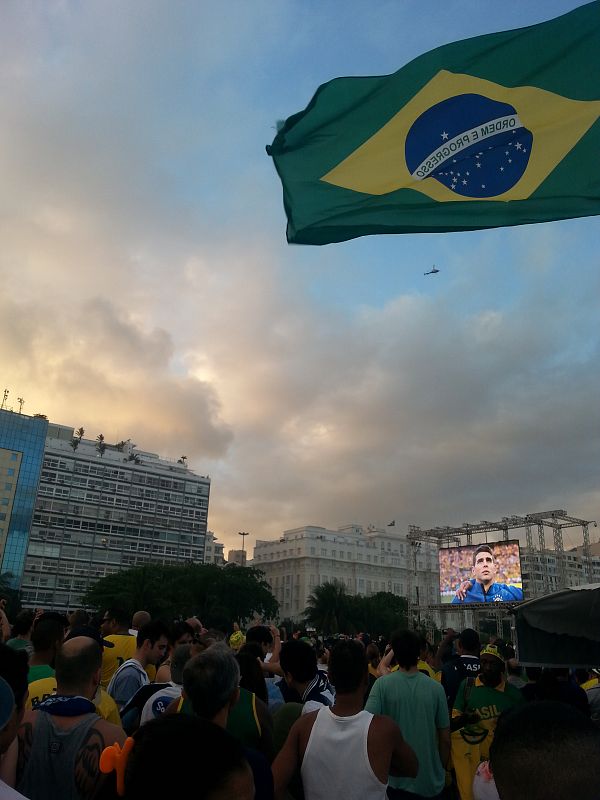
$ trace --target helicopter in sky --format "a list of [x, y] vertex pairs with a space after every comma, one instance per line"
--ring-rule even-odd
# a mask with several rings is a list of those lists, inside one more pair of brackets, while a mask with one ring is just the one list
[[424, 273], [424, 275], [432, 275], [437, 273], [441, 271], [434, 265], [430, 271]]

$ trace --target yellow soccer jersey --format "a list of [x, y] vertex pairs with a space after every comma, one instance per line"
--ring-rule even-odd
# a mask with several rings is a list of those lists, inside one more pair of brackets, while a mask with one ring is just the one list
[[112, 723], [120, 727], [122, 726], [121, 720], [117, 705], [113, 698], [103, 689], [99, 686], [99, 692], [94, 699], [97, 711], [100, 716], [107, 721]]
[[29, 692], [26, 704], [26, 710], [34, 709], [44, 700], [56, 693], [56, 677], [48, 677], [35, 680], [29, 684]]
[[[428, 663], [423, 660], [419, 659], [417, 666], [418, 671], [422, 672], [431, 678], [436, 680], [436, 672], [432, 669]], [[439, 680], [441, 680], [441, 674]]]
[[113, 675], [121, 664], [133, 657], [137, 647], [136, 637], [129, 634], [112, 634], [105, 637], [106, 641], [110, 642], [114, 644], [114, 648], [104, 648], [102, 660], [101, 687], [106, 689]]
[[[43, 678], [33, 682], [29, 686], [29, 695], [26, 704], [27, 711], [35, 708], [43, 701], [56, 693], [56, 680], [53, 676], [48, 678]], [[100, 687], [94, 699], [94, 702], [98, 715], [109, 722], [121, 727], [121, 721], [117, 706], [114, 700], [105, 690]]]
[[[137, 640], [135, 636], [128, 634], [114, 634], [104, 637], [106, 641], [113, 642], [114, 648], [104, 648], [102, 660], [101, 687], [106, 690], [113, 675], [120, 666], [127, 660], [133, 657], [137, 648]], [[153, 682], [156, 676], [156, 665], [147, 665], [145, 669], [150, 682]]]

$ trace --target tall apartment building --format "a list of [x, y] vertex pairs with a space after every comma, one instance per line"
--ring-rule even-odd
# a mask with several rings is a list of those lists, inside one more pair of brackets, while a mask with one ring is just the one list
[[217, 541], [215, 534], [211, 531], [207, 531], [205, 538], [204, 561], [205, 564], [214, 564], [218, 566], [224, 566], [225, 562], [224, 553], [224, 544]]
[[248, 554], [246, 550], [238, 549], [230, 549], [228, 552], [227, 564], [233, 564], [244, 567], [248, 564]]
[[262, 570], [279, 604], [281, 616], [299, 619], [307, 605], [308, 597], [316, 586], [335, 579], [343, 583], [350, 594], [369, 595], [384, 591], [427, 604], [439, 602], [439, 573], [436, 547], [425, 542], [414, 548], [407, 540], [406, 535], [389, 530], [352, 524], [332, 531], [319, 526], [307, 526], [285, 531], [280, 539], [275, 541], [256, 540], [252, 566]]
[[0, 571], [12, 575], [15, 585], [23, 571], [44, 451], [48, 423], [45, 418], [34, 417], [2, 409], [0, 415]]
[[[38, 474], [39, 482], [24, 565], [13, 571], [25, 606], [69, 610], [79, 606], [83, 595], [91, 583], [108, 574], [150, 562], [164, 564], [203, 563], [210, 487], [210, 478], [194, 474], [185, 464], [160, 458], [157, 454], [139, 450], [131, 441], [110, 445], [76, 437], [71, 427], [48, 423], [43, 458]], [[4, 560], [8, 565], [10, 536]]]
[[[589, 582], [582, 548], [566, 551], [562, 557], [553, 550], [537, 551], [530, 552], [525, 548], [521, 548], [521, 566], [525, 598], [528, 599], [557, 591], [563, 588], [583, 585]], [[600, 552], [596, 555], [591, 555], [591, 567], [594, 582], [600, 582]], [[594, 554], [594, 545], [590, 550]]]

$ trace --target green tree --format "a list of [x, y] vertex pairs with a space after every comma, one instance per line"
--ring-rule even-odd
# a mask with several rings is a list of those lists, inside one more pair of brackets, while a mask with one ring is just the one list
[[353, 599], [347, 592], [344, 584], [334, 579], [330, 582], [326, 582], [316, 587], [308, 598], [307, 605], [304, 615], [307, 625], [314, 627], [318, 631], [327, 635], [340, 632], [346, 632], [351, 633], [357, 630], [352, 609], [355, 604]]
[[393, 631], [399, 628], [408, 628], [408, 603], [406, 599], [389, 592], [379, 592], [369, 597], [360, 597], [360, 614], [361, 628], [374, 636], [383, 635], [387, 637]]
[[256, 614], [269, 618], [277, 617], [278, 605], [262, 573], [255, 569], [230, 567], [221, 569], [214, 565], [189, 564], [180, 566], [148, 564], [106, 576], [91, 586], [84, 599], [85, 604], [100, 610], [111, 605], [117, 605], [132, 611], [142, 608], [147, 609], [153, 616], [172, 619], [180, 615], [184, 616], [199, 615], [205, 625], [227, 629], [233, 620], [245, 620]]
[[13, 573], [9, 572], [0, 573], [0, 598], [6, 598], [6, 603], [5, 612], [10, 622], [14, 622], [14, 619], [21, 609], [21, 605], [19, 591], [15, 587], [15, 581]]

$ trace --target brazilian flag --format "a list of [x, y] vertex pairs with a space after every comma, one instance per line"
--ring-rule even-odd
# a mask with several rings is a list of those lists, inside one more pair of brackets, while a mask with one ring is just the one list
[[533, 26], [452, 43], [422, 55], [390, 76], [335, 79], [319, 87], [306, 109], [287, 119], [268, 148], [283, 184], [288, 242], [321, 245], [373, 234], [459, 231], [517, 225], [600, 214], [600, 0], [596, 0], [556, 19]]

